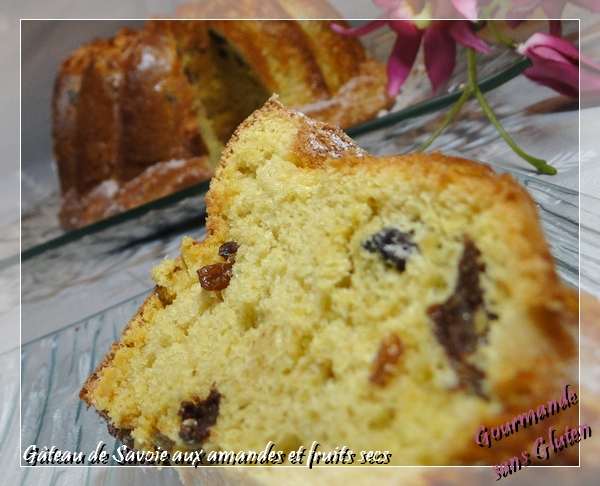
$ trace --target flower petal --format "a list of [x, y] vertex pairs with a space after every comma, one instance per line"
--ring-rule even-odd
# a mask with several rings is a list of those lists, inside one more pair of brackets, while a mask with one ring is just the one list
[[533, 50], [537, 52], [538, 55], [552, 51], [565, 57], [575, 62], [579, 57], [579, 53], [572, 43], [564, 39], [553, 36], [545, 33], [538, 32], [534, 34], [516, 49], [519, 53], [529, 57], [529, 52]]
[[451, 21], [436, 20], [427, 28], [424, 34], [424, 57], [427, 74], [432, 85], [434, 93], [441, 87], [447, 83], [454, 70], [456, 55], [456, 44], [454, 40], [450, 35], [448, 31]]
[[403, 29], [399, 29], [399, 25], [395, 26], [400, 30], [393, 29], [397, 32], [397, 37], [387, 64], [388, 82], [387, 91], [389, 97], [395, 97], [398, 93], [402, 85], [410, 73], [419, 49], [422, 35], [422, 31], [417, 28], [411, 21], [396, 21], [406, 23]]
[[456, 10], [467, 19], [473, 22], [476, 22], [478, 18], [477, 7], [477, 0], [450, 0], [450, 1]]
[[544, 12], [547, 18], [552, 19], [560, 19], [565, 6], [568, 0], [542, 0], [541, 5]]
[[561, 20], [549, 20], [549, 34], [555, 37], [562, 37], [562, 24]]
[[412, 20], [401, 19], [388, 20], [388, 25], [392, 30], [401, 35], [410, 37], [416, 35], [416, 32], [419, 31], [415, 24]]
[[558, 62], [567, 63], [573, 66], [577, 66], [577, 56], [565, 55], [549, 46], [541, 45], [533, 46], [528, 50], [528, 56], [534, 61], [538, 60], [543, 63], [544, 62], [554, 61]]
[[411, 19], [413, 16], [413, 11], [411, 6], [407, 5], [407, 1], [411, 0], [373, 0], [373, 3], [377, 6], [381, 8], [385, 8], [387, 10], [378, 16], [378, 18], [383, 19]]
[[331, 23], [331, 29], [335, 32], [340, 35], [352, 37], [356, 37], [364, 35], [369, 33], [381, 27], [387, 23], [385, 20], [374, 20], [360, 27], [356, 28], [345, 28], [339, 24]]
[[449, 29], [449, 34], [459, 43], [482, 52], [490, 52], [490, 49], [486, 43], [476, 35], [472, 22], [459, 20], [453, 22]]
[[528, 78], [540, 84], [547, 86], [564, 95], [576, 98], [579, 94], [580, 88], [582, 96], [587, 97], [600, 96], [600, 65], [581, 55], [573, 44], [563, 39], [540, 33], [535, 33], [525, 43], [518, 46], [516, 51], [530, 58], [534, 66], [527, 69], [524, 73]]
[[567, 63], [555, 61], [547, 61], [543, 64], [537, 63], [534, 60], [534, 66], [526, 70], [525, 73], [530, 78], [540, 81], [546, 78], [548, 82], [542, 83], [548, 86], [555, 81], [559, 81], [560, 83], [569, 85], [577, 89], [579, 84], [579, 71], [578, 67]]
[[548, 87], [559, 93], [572, 98], [577, 98], [579, 93], [578, 83], [571, 83], [564, 79], [559, 80], [559, 78], [549, 77], [544, 73], [538, 76], [534, 71], [530, 71], [531, 68], [524, 71], [524, 74], [530, 79], [538, 84]]

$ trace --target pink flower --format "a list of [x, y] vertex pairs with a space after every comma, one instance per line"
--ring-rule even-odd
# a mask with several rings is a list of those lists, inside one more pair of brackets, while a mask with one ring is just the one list
[[524, 43], [518, 46], [517, 51], [528, 58], [533, 62], [533, 66], [524, 71], [525, 75], [534, 82], [551, 88], [559, 93], [570, 97], [577, 98], [581, 86], [581, 96], [586, 98], [600, 96], [600, 66], [579, 53], [575, 47], [568, 41], [543, 33], [535, 33]]
[[[392, 30], [396, 32], [397, 36], [387, 64], [388, 80], [387, 92], [390, 97], [396, 96], [411, 70], [419, 50], [422, 39], [424, 46], [424, 57], [427, 74], [435, 92], [448, 81], [455, 67], [456, 43], [471, 47], [480, 51], [489, 52], [489, 47], [475, 33], [473, 25], [469, 20], [439, 20], [427, 21], [421, 29], [419, 20], [375, 20], [357, 29], [345, 29], [336, 24], [332, 25], [333, 30], [341, 35], [358, 36], [366, 34], [382, 26], [387, 23]], [[380, 5], [384, 2], [391, 4], [395, 0], [376, 0]]]

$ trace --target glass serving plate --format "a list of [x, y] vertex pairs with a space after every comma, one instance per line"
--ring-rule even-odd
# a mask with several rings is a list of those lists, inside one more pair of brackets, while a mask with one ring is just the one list
[[[105, 484], [109, 477], [123, 479], [125, 473], [132, 484], [168, 484], [176, 479], [176, 473], [168, 468], [159, 474], [153, 469], [124, 468], [130, 471], [93, 472], [93, 468], [67, 470], [30, 468], [20, 469], [9, 460], [9, 443], [18, 443], [19, 392], [15, 379], [21, 367], [21, 444], [19, 452], [21, 456], [32, 443], [41, 448], [55, 446], [64, 451], [78, 451], [88, 455], [102, 441], [111, 456], [121, 444], [107, 433], [106, 425], [93, 410], [87, 410], [78, 397], [79, 390], [87, 377], [99, 363], [130, 318], [142, 303], [149, 290], [65, 328], [27, 343], [21, 349], [0, 355], [0, 392], [4, 399], [0, 411], [0, 468], [16, 479], [10, 484], [31, 484], [43, 478], [56, 480], [56, 474], [65, 474], [64, 478], [77, 478], [80, 484], [87, 480], [91, 484]], [[537, 203], [544, 230], [562, 278], [576, 286], [579, 279], [579, 215], [578, 193], [520, 174], [514, 174], [528, 190]], [[600, 217], [598, 213], [585, 215], [587, 242], [582, 242], [582, 250], [600, 236]], [[597, 259], [596, 267], [587, 269], [595, 281], [600, 281]], [[25, 459], [21, 458], [21, 464], [26, 465]], [[117, 465], [112, 458], [110, 464]]]
[[[83, 452], [87, 456], [102, 440], [111, 456], [120, 444], [107, 433], [106, 426], [94, 411], [86, 409], [77, 396], [81, 386], [91, 371], [96, 367], [150, 290], [149, 284], [143, 292], [60, 330], [26, 343], [21, 349], [0, 355], [0, 393], [3, 398], [0, 410], [0, 466], [10, 479], [10, 484], [142, 484], [151, 485], [174, 484], [179, 480], [174, 469], [136, 468], [21, 468], [16, 464], [26, 465], [22, 455], [31, 444], [41, 447], [54, 445], [62, 450]], [[581, 247], [579, 242], [580, 196], [578, 192], [562, 188], [544, 180], [502, 168], [495, 168], [500, 172], [511, 172], [528, 190], [537, 203], [544, 230], [563, 280], [575, 286], [579, 283], [580, 255], [586, 259], [586, 265], [581, 274], [581, 287], [593, 291], [600, 281], [600, 264], [594, 244], [600, 237], [600, 203], [593, 198], [582, 202], [581, 217]], [[32, 258], [24, 264], [25, 276], [30, 264], [39, 270], [46, 268], [47, 279], [54, 279], [67, 258], [80, 259], [71, 255], [75, 247], [81, 246], [81, 261], [91, 258], [89, 268], [113, 258], [125, 266], [142, 255], [151, 260], [157, 258], [152, 248], [158, 247], [161, 255], [167, 249], [176, 249], [182, 233], [191, 233], [201, 239], [203, 233], [201, 227], [175, 228], [171, 234], [156, 239], [154, 234], [140, 234], [141, 243], [123, 258], [123, 240], [119, 244], [120, 251], [113, 251], [111, 232], [115, 228], [109, 227], [89, 237], [84, 246], [73, 242]], [[44, 288], [43, 279], [31, 284], [30, 291]], [[21, 368], [21, 402], [16, 379]], [[20, 435], [20, 449], [7, 444], [18, 444]], [[96, 284], [105, 281], [105, 277], [99, 277]], [[19, 430], [19, 406], [22, 426]]]
[[[25, 173], [24, 180], [28, 187], [27, 193], [50, 193], [47, 197], [32, 205], [26, 204], [27, 209], [22, 216], [21, 227], [21, 258], [26, 260], [40, 253], [102, 230], [109, 226], [117, 226], [124, 221], [134, 219], [150, 211], [159, 211], [165, 208], [170, 208], [169, 219], [171, 223], [183, 221], [190, 215], [176, 211], [180, 202], [189, 197], [205, 193], [208, 187], [207, 183], [200, 184], [126, 212], [77, 230], [66, 232], [60, 227], [57, 217], [60, 205], [59, 187], [36, 187], [36, 185], [47, 185], [52, 176], [37, 182]], [[426, 75], [422, 58], [417, 59], [414, 72], [406, 81], [391, 110], [383, 110], [376, 119], [357, 125], [346, 130], [351, 137], [373, 132], [405, 120], [440, 110], [456, 101], [462, 92], [461, 86], [467, 79], [465, 56], [464, 50], [458, 49], [457, 66], [451, 79], [436, 95], [432, 95], [429, 81]], [[490, 53], [478, 53], [478, 62], [482, 91], [489, 91], [511, 80], [531, 65], [529, 60], [504, 48], [492, 45]], [[368, 35], [362, 39], [365, 45], [375, 58], [383, 62], [387, 59], [395, 37], [389, 30], [382, 29]]]

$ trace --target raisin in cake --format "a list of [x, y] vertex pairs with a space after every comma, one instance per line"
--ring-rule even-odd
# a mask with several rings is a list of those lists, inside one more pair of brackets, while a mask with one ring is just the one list
[[436, 153], [373, 158], [337, 129], [312, 120], [271, 100], [239, 127], [223, 154], [207, 197], [207, 237], [202, 243], [185, 237], [179, 258], [167, 258], [152, 270], [156, 287], [106, 357], [86, 382], [79, 396], [108, 420], [110, 430], [136, 449], [262, 451], [270, 440], [284, 453], [319, 442], [322, 450], [389, 451], [395, 465], [495, 464], [531, 445], [542, 429], [530, 427], [485, 449], [475, 444], [478, 426], [495, 426], [561, 395], [562, 382], [574, 383], [576, 350], [576, 298], [559, 281], [530, 196], [512, 179], [477, 163]]

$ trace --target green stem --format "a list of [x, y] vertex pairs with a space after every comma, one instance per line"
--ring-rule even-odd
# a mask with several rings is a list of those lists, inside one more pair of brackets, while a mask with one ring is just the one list
[[526, 153], [518, 147], [502, 126], [485, 99], [477, 83], [477, 73], [475, 55], [475, 51], [471, 48], [467, 48], [467, 55], [469, 82], [469, 88], [473, 93], [491, 122], [501, 136], [512, 149], [516, 153], [525, 160], [534, 166], [541, 173], [551, 175], [555, 175], [557, 172], [555, 168], [547, 164], [545, 160], [536, 158]]
[[493, 113], [486, 101], [481, 91], [477, 91], [475, 95], [489, 119], [501, 136], [512, 149], [515, 153], [535, 167], [541, 173], [550, 175], [554, 175], [558, 172], [555, 168], [547, 164], [545, 160], [536, 158], [526, 153], [521, 149], [518, 146], [505, 130]]
[[456, 103], [452, 109], [440, 124], [434, 133], [430, 136], [428, 140], [421, 145], [416, 149], [416, 152], [421, 152], [425, 150], [440, 134], [443, 130], [458, 113], [471, 94], [470, 86], [466, 86], [463, 93]]
[[467, 54], [467, 58], [468, 80], [469, 88], [472, 90], [478, 90], [477, 69], [475, 55], [475, 49], [468, 47], [466, 48]]
[[490, 30], [494, 35], [501, 43], [514, 50], [517, 46], [516, 42], [508, 37], [504, 36], [498, 29], [493, 20], [486, 20], [487, 24]]

